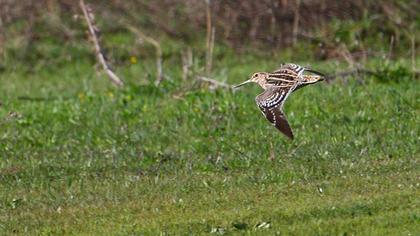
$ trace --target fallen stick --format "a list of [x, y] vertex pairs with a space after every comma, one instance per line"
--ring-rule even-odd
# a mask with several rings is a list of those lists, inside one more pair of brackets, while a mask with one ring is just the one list
[[227, 89], [231, 89], [231, 87], [230, 85], [223, 82], [212, 79], [207, 77], [202, 76], [198, 76], [195, 78], [204, 82], [210, 83], [212, 85], [213, 89], [217, 89], [215, 88], [220, 87]]
[[333, 75], [325, 76], [325, 79], [328, 80], [332, 80], [337, 78], [338, 77], [348, 77], [350, 76], [363, 74], [368, 75], [377, 75], [377, 73], [373, 71], [364, 69], [355, 69], [353, 70], [340, 72]]
[[85, 5], [84, 0], [80, 0], [80, 6], [83, 12], [85, 20], [86, 20], [88, 26], [92, 41], [94, 45], [95, 50], [98, 60], [111, 81], [112, 82], [118, 86], [123, 86], [124, 84], [122, 80], [114, 73], [108, 64], [101, 47], [100, 46], [99, 39], [97, 33], [99, 32], [98, 28], [94, 25], [94, 17], [91, 9]]

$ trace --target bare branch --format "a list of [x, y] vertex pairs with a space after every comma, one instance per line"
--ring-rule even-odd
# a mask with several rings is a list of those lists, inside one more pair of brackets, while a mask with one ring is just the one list
[[394, 43], [394, 37], [395, 36], [391, 35], [390, 43], [388, 52], [387, 59], [388, 61], [391, 60], [393, 51]]
[[339, 53], [345, 60], [349, 65], [352, 68], [356, 68], [358, 67], [355, 60], [353, 56], [345, 44], [341, 44], [339, 48]]
[[420, 73], [420, 72], [416, 70], [416, 65], [415, 61], [416, 55], [415, 57], [416, 53], [415, 37], [414, 34], [411, 38], [411, 61], [413, 74], [413, 78], [417, 77], [416, 76], [416, 74]]
[[335, 73], [337, 74], [327, 76], [325, 77], [327, 81], [333, 80], [339, 77], [347, 77], [357, 75], [374, 75], [378, 74], [374, 71], [363, 69], [355, 69], [353, 70], [346, 71]]
[[142, 39], [147, 42], [154, 46], [154, 47], [156, 51], [156, 66], [157, 72], [156, 85], [160, 84], [160, 83], [164, 78], [162, 63], [162, 50], [159, 42], [151, 37], [150, 37], [145, 34], [139, 29], [131, 25], [127, 25], [127, 28], [135, 34], [138, 38]]
[[293, 31], [293, 45], [296, 45], [297, 41], [297, 38], [299, 30], [299, 24], [300, 16], [299, 12], [300, 4], [300, 0], [296, 0], [296, 5], [294, 11]]
[[84, 0], [80, 0], [80, 6], [83, 12], [86, 22], [87, 22], [92, 41], [94, 45], [96, 54], [99, 61], [111, 81], [118, 86], [123, 86], [124, 84], [122, 80], [114, 73], [108, 64], [108, 63], [100, 46], [98, 35], [99, 29], [95, 26], [94, 21], [94, 16], [91, 9], [85, 5]]
[[215, 88], [221, 87], [227, 89], [231, 89], [231, 87], [230, 85], [223, 82], [212, 79], [207, 77], [202, 76], [198, 76], [195, 78], [204, 82], [210, 83], [212, 85], [212, 89], [217, 89]]
[[213, 54], [215, 35], [215, 29], [213, 26], [212, 19], [211, 4], [211, 0], [205, 0], [206, 4], [206, 21], [207, 21], [206, 25], [207, 29], [206, 40], [206, 66], [205, 71], [207, 76], [210, 76], [212, 65]]
[[[345, 77], [354, 76], [378, 76], [380, 75], [380, 71], [376, 71], [360, 68], [356, 69], [354, 69], [352, 70], [339, 72], [333, 75], [329, 75], [324, 78], [328, 81], [330, 81], [340, 77], [345, 78]], [[413, 79], [414, 79], [420, 76], [420, 71], [416, 70], [412, 70], [411, 72], [413, 75]]]
[[215, 27], [213, 27], [212, 30], [211, 34], [209, 47], [208, 50], [208, 55], [206, 63], [206, 70], [208, 75], [210, 75], [211, 71], [212, 71], [213, 57], [214, 46], [215, 36]]
[[182, 67], [183, 75], [182, 77], [184, 81], [187, 80], [190, 74], [190, 69], [193, 63], [193, 57], [192, 50], [189, 46], [184, 53], [183, 51], [182, 55], [182, 61], [183, 65]]

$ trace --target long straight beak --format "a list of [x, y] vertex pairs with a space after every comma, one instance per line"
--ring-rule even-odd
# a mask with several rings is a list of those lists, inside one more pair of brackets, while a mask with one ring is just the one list
[[237, 88], [251, 82], [252, 81], [248, 80], [240, 84], [233, 86], [233, 88]]

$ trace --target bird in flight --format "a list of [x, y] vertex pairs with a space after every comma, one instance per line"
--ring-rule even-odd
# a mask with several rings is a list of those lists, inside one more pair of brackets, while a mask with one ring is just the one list
[[287, 63], [282, 65], [279, 69], [271, 73], [261, 72], [254, 73], [250, 79], [233, 87], [236, 88], [245, 84], [253, 82], [261, 86], [265, 90], [255, 98], [256, 102], [261, 111], [266, 118], [270, 122], [281, 132], [291, 139], [293, 139], [293, 133], [287, 120], [283, 112], [283, 105], [289, 95], [298, 89], [310, 84], [313, 84], [318, 82], [324, 80], [325, 75], [319, 72], [291, 63]]

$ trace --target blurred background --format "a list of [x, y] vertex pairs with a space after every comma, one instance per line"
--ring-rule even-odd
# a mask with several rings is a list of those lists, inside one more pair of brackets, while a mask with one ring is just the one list
[[[164, 65], [174, 57], [177, 62], [190, 46], [197, 56], [204, 57], [209, 34], [214, 31], [215, 45], [214, 53], [217, 60], [226, 55], [240, 55], [252, 53], [262, 56], [278, 56], [274, 59], [280, 64], [281, 57], [291, 60], [325, 60], [332, 59], [345, 62], [353, 67], [365, 63], [368, 58], [379, 57], [388, 59], [403, 58], [411, 58], [418, 50], [420, 16], [419, 1], [403, 0], [374, 1], [350, 0], [341, 1], [333, 0], [231, 0], [227, 1], [167, 0], [151, 1], [147, 0], [125, 1], [121, 0], [103, 1], [92, 0], [87, 2], [92, 6], [107, 54], [113, 65], [140, 62], [154, 56], [154, 46], [138, 40], [129, 28], [136, 28], [159, 43], [162, 49]], [[86, 43], [86, 26], [78, 1], [68, 0], [30, 0], [24, 1], [0, 0], [0, 51], [2, 58], [1, 66], [3, 70], [16, 62], [24, 62], [33, 70], [38, 66], [47, 65], [59, 65], [70, 60], [95, 60], [90, 45]]]

